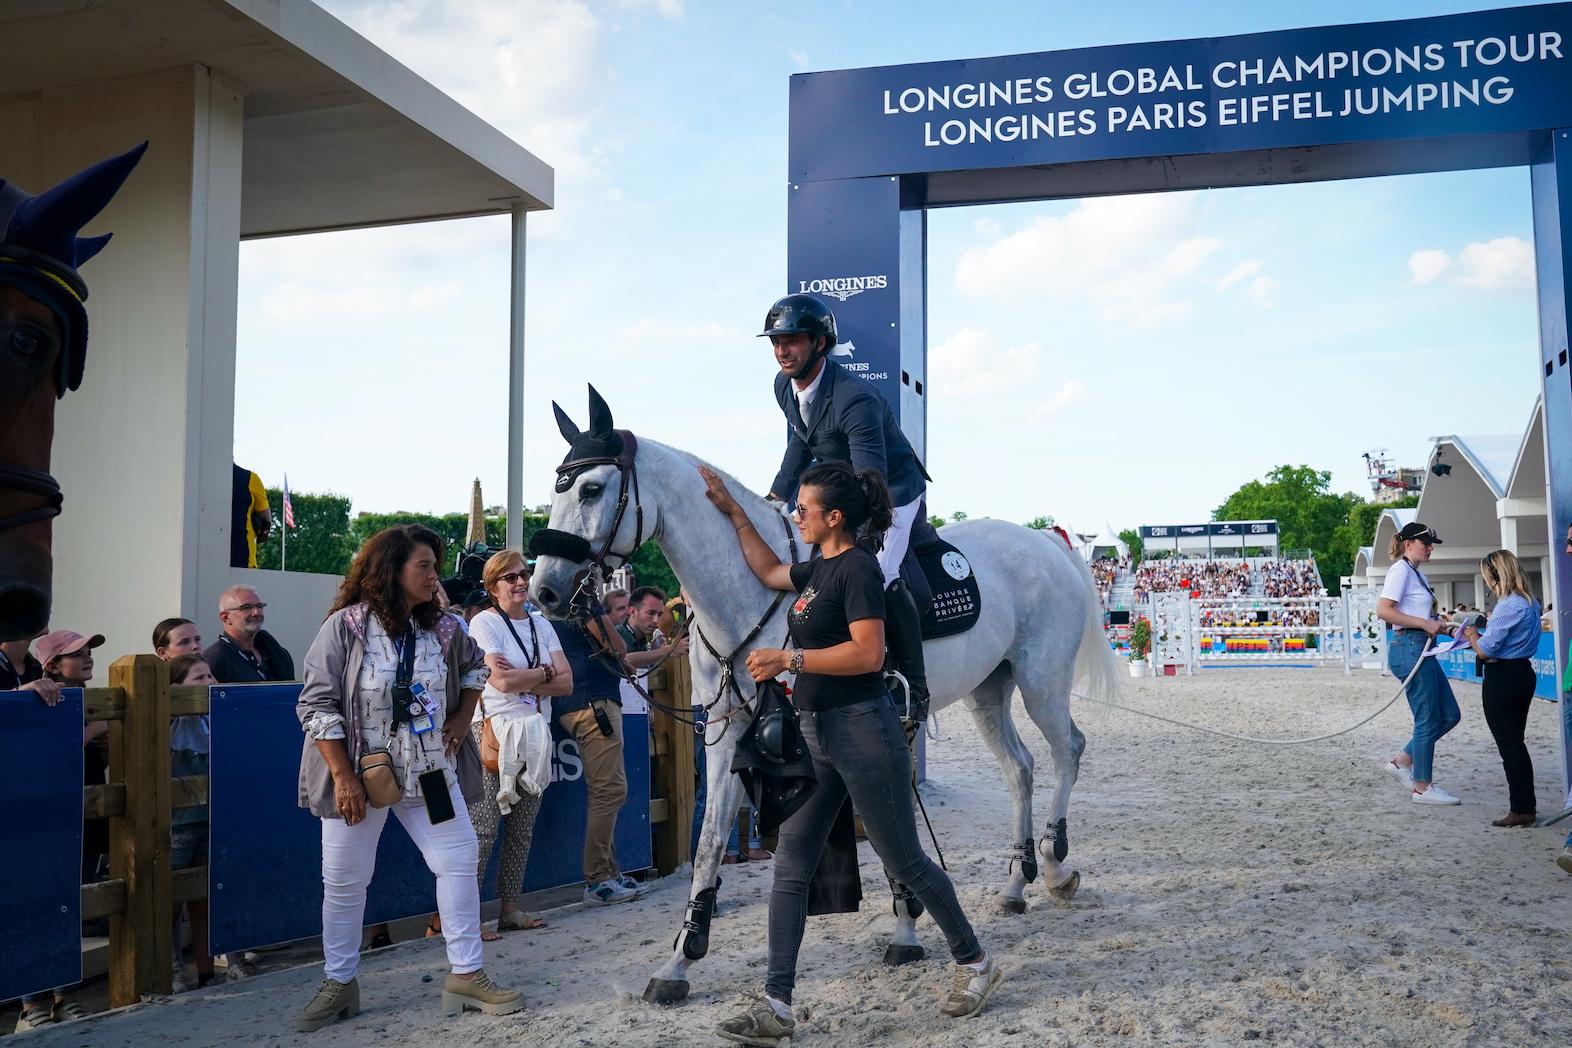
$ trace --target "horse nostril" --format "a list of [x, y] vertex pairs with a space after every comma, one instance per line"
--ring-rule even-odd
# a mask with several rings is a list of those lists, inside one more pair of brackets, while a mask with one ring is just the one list
[[543, 608], [551, 609], [556, 607], [559, 603], [559, 599], [553, 590], [544, 586], [539, 591], [538, 596], [539, 602]]

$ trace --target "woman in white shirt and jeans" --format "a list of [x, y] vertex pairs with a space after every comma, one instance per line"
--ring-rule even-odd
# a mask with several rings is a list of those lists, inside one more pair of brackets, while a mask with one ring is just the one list
[[1432, 783], [1432, 766], [1435, 743], [1460, 723], [1460, 711], [1448, 681], [1434, 659], [1429, 659], [1414, 673], [1415, 663], [1421, 661], [1427, 643], [1446, 627], [1434, 614], [1434, 593], [1418, 567], [1430, 558], [1434, 545], [1441, 542], [1434, 530], [1416, 520], [1405, 526], [1393, 539], [1390, 554], [1392, 561], [1377, 606], [1377, 616], [1395, 628], [1388, 650], [1388, 667], [1398, 679], [1407, 679], [1406, 696], [1414, 718], [1414, 734], [1405, 747], [1385, 764], [1386, 771], [1409, 789], [1413, 803], [1440, 805], [1458, 805], [1459, 799]]
[[[570, 694], [574, 685], [571, 668], [553, 627], [544, 617], [526, 607], [530, 574], [522, 553], [512, 548], [493, 554], [484, 567], [483, 584], [496, 606], [476, 615], [470, 622], [470, 635], [485, 654], [485, 661], [491, 672], [476, 713], [473, 731], [479, 744], [484, 718], [521, 708], [535, 709], [550, 718], [549, 696]], [[497, 798], [501, 787], [499, 773], [483, 769], [485, 790], [468, 808], [479, 840], [478, 878], [483, 882], [495, 841], [501, 835], [503, 844], [496, 885], [501, 903], [497, 932], [541, 928], [545, 923], [518, 907], [536, 818], [542, 798], [523, 789], [509, 814], [502, 816]], [[489, 941], [499, 935], [487, 932], [482, 936]]]

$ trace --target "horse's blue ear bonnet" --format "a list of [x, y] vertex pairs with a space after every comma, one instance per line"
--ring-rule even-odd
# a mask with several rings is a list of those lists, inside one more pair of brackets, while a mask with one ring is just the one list
[[[561, 433], [571, 447], [557, 470], [556, 493], [562, 493], [570, 489], [578, 476], [586, 470], [601, 465], [618, 466], [621, 484], [616, 515], [604, 548], [596, 555], [588, 540], [581, 536], [548, 528], [538, 530], [530, 537], [529, 550], [533, 554], [559, 557], [578, 564], [593, 559], [603, 566], [628, 504], [628, 490], [636, 441], [632, 434], [616, 430], [609, 407], [591, 384], [588, 388], [591, 427], [588, 432], [581, 431], [556, 401], [552, 406]], [[643, 515], [641, 507], [636, 507], [638, 521], [634, 545], [635, 551], [643, 538]], [[631, 555], [631, 551], [623, 557], [624, 563]]]
[[34, 197], [15, 185], [0, 178], [0, 283], [14, 286], [54, 311], [63, 327], [64, 345], [57, 374], [57, 396], [78, 388], [83, 377], [87, 339], [87, 317], [83, 306], [88, 290], [77, 269], [104, 248], [111, 236], [81, 237], [76, 234], [109, 204], [148, 148], [145, 142], [128, 151], [94, 165]]

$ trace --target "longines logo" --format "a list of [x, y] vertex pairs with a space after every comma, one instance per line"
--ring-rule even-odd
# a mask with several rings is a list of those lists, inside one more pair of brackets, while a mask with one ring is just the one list
[[888, 284], [887, 275], [870, 275], [864, 276], [817, 279], [806, 281], [799, 281], [799, 293], [827, 295], [844, 302], [853, 296], [867, 290], [885, 289]]

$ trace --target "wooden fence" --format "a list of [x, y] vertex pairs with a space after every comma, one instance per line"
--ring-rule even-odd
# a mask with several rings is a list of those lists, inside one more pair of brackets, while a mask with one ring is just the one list
[[[81, 886], [81, 918], [109, 918], [109, 1002], [112, 1008], [134, 1003], [147, 994], [168, 994], [171, 988], [174, 909], [176, 904], [207, 898], [208, 868], [170, 869], [171, 809], [206, 805], [209, 790], [206, 776], [171, 779], [170, 727], [173, 716], [209, 713], [209, 692], [206, 686], [170, 686], [168, 664], [152, 655], [123, 656], [110, 667], [109, 687], [84, 689], [84, 722], [109, 721], [109, 784], [84, 786], [84, 817], [109, 820], [109, 880]], [[650, 714], [652, 791], [650, 813], [655, 869], [664, 876], [688, 861], [695, 796], [692, 728], [652, 709]], [[692, 684], [687, 659], [674, 659], [650, 676], [650, 690], [662, 703], [686, 709]]]

